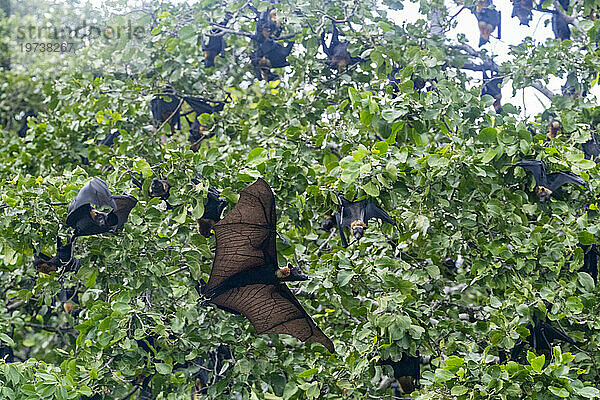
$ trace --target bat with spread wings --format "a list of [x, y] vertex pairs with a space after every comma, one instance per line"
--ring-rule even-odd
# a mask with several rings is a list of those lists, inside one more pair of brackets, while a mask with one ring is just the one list
[[364, 231], [368, 225], [368, 221], [373, 218], [379, 219], [389, 223], [395, 226], [396, 221], [384, 210], [374, 200], [366, 199], [354, 202], [349, 201], [342, 195], [336, 191], [339, 203], [339, 212], [335, 213], [336, 221], [343, 247], [347, 247], [348, 243], [342, 227], [348, 227], [353, 236], [358, 240], [364, 235]]
[[569, 183], [580, 185], [585, 187], [586, 183], [584, 179], [577, 175], [569, 171], [563, 171], [547, 174], [546, 173], [546, 166], [543, 160], [523, 160], [514, 164], [514, 166], [520, 166], [533, 175], [536, 182], [535, 192], [539, 199], [542, 203], [548, 200], [553, 193], [562, 186]]
[[295, 337], [304, 342], [318, 342], [334, 353], [334, 344], [319, 328], [284, 282], [289, 281], [297, 281], [309, 279], [295, 266], [279, 268], [277, 263], [275, 199], [271, 187], [261, 178], [254, 183], [240, 192], [239, 200], [235, 207], [220, 221], [213, 226], [216, 236], [216, 253], [209, 281], [202, 288], [202, 293], [209, 302], [226, 311], [245, 316], [251, 323], [259, 334], [287, 334]]

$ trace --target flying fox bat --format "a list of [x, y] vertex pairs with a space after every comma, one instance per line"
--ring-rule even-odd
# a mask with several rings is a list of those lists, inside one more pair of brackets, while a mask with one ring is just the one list
[[[211, 34], [207, 43], [202, 42], [202, 48], [205, 57], [204, 62], [206, 68], [215, 66], [215, 58], [219, 55], [223, 55], [225, 47], [225, 42], [224, 35], [218, 31], [220, 31], [219, 27], [214, 27], [216, 28], [211, 29]], [[225, 14], [225, 18], [222, 22], [218, 24], [219, 26], [226, 27], [232, 15], [228, 10]]]
[[205, 237], [209, 237], [214, 225], [221, 220], [221, 216], [223, 211], [228, 205], [227, 201], [221, 200], [219, 199], [220, 193], [216, 188], [210, 187], [208, 191], [207, 202], [204, 208], [204, 212], [201, 218], [197, 222], [198, 231]]
[[318, 327], [286, 285], [285, 281], [297, 281], [309, 279], [296, 267], [279, 268], [277, 262], [276, 237], [276, 216], [274, 195], [269, 185], [261, 178], [240, 192], [239, 200], [235, 207], [219, 222], [214, 227], [216, 238], [216, 253], [209, 281], [200, 289], [207, 301], [229, 312], [245, 316], [251, 323], [259, 334], [271, 333], [292, 335], [300, 340], [320, 343], [333, 353], [335, 345]]
[[161, 180], [154, 177], [148, 189], [150, 197], [158, 197], [164, 200], [168, 199], [170, 195], [169, 191], [171, 186], [166, 180]]
[[169, 94], [167, 96], [171, 101], [166, 101], [160, 96], [153, 98], [150, 103], [153, 119], [157, 127], [164, 123], [166, 120], [168, 122], [172, 133], [175, 129], [181, 129], [180, 112], [180, 100], [177, 96]]
[[48, 274], [48, 273], [59, 270], [69, 272], [77, 272], [82, 264], [73, 255], [73, 245], [76, 239], [68, 237], [65, 245], [63, 245], [59, 236], [57, 236], [57, 242], [56, 244], [57, 252], [54, 257], [50, 257], [41, 252], [39, 253], [34, 250], [34, 258], [33, 265], [37, 271]]
[[29, 128], [28, 125], [28, 118], [31, 117], [35, 117], [38, 115], [31, 109], [25, 113], [25, 114], [22, 119], [22, 125], [18, 132], [17, 133], [19, 137], [24, 138], [26, 135]]
[[394, 376], [398, 383], [403, 394], [407, 394], [411, 393], [418, 388], [418, 384], [420, 376], [420, 357], [417, 350], [416, 356], [410, 356], [409, 354], [403, 353], [400, 361], [393, 361], [390, 359], [382, 360], [378, 363], [381, 365], [388, 365], [393, 368]]
[[513, 9], [511, 17], [516, 17], [520, 20], [520, 25], [524, 25], [529, 26], [529, 24], [532, 19], [533, 0], [513, 0]]
[[[102, 179], [95, 177], [83, 186], [69, 205], [66, 223], [67, 226], [74, 228], [74, 237], [98, 234], [111, 231], [114, 233], [124, 225], [130, 212], [137, 202], [137, 199], [130, 195], [111, 195], [107, 185]], [[91, 206], [100, 207], [110, 207], [112, 211], [106, 212], [102, 212]]]
[[341, 71], [347, 67], [362, 61], [362, 58], [358, 57], [352, 57], [348, 50], [349, 42], [342, 42], [338, 39], [340, 34], [335, 23], [332, 22], [333, 27], [331, 40], [329, 46], [326, 45], [325, 38], [326, 32], [321, 33], [321, 42], [323, 50], [328, 57], [326, 63], [331, 69]]
[[489, 38], [492, 32], [498, 28], [498, 38], [501, 38], [501, 13], [497, 10], [489, 8], [491, 1], [480, 1], [477, 6], [470, 9], [475, 15], [477, 20], [480, 33], [479, 47], [489, 42]]
[[590, 159], [597, 163], [600, 162], [600, 144], [596, 135], [593, 131], [591, 139], [586, 142], [582, 144], [582, 151], [583, 149], [585, 159]]
[[[530, 333], [526, 340], [527, 342], [536, 352], [549, 353], [552, 347], [551, 344], [555, 341], [561, 341], [576, 345], [576, 341], [571, 338], [563, 331], [555, 328], [545, 321], [539, 320], [537, 316], [534, 315], [533, 322], [529, 322], [526, 327], [530, 332]], [[513, 349], [511, 353], [511, 359], [516, 359], [524, 348], [525, 343], [521, 340]]]
[[488, 77], [486, 71], [482, 71], [483, 75], [484, 82], [484, 86], [482, 91], [482, 95], [488, 95], [492, 96], [495, 100], [493, 104], [496, 113], [502, 113], [501, 103], [502, 95], [501, 90], [499, 86], [503, 82], [503, 78], [497, 77], [498, 73], [492, 73], [491, 77]]
[[554, 139], [559, 132], [562, 131], [562, 124], [551, 115], [550, 114], [549, 119], [547, 138], [550, 139]]
[[584, 252], [584, 264], [580, 271], [585, 272], [591, 275], [595, 283], [597, 282], [598, 268], [598, 257], [599, 253], [596, 245], [585, 245], [579, 244], [579, 248], [580, 246]]
[[259, 44], [267, 40], [279, 37], [283, 29], [281, 23], [276, 19], [277, 15], [277, 10], [273, 8], [270, 8], [260, 13], [256, 8], [249, 4], [249, 8], [256, 13], [256, 31], [253, 40]]
[[344, 198], [340, 193], [336, 191], [339, 203], [339, 210], [335, 215], [337, 226], [340, 233], [341, 242], [343, 247], [347, 247], [348, 243], [342, 227], [348, 227], [354, 237], [358, 240], [364, 235], [364, 231], [367, 226], [370, 219], [375, 218], [382, 220], [395, 226], [396, 221], [386, 212], [379, 206], [375, 200], [364, 199], [356, 202], [351, 202]]
[[272, 72], [270, 68], [282, 68], [290, 65], [287, 58], [291, 51], [294, 43], [290, 42], [285, 46], [275, 42], [271, 39], [268, 39], [260, 44], [257, 50], [254, 51], [251, 55], [251, 63], [254, 69], [257, 79], [262, 80], [270, 81], [278, 79], [278, 75]]
[[558, 12], [559, 11], [555, 11], [552, 15], [551, 20], [552, 30], [554, 34], [556, 39], [563, 40], [570, 40], [571, 33], [568, 22], [564, 15]]
[[580, 176], [573, 173], [564, 171], [546, 174], [546, 166], [543, 160], [523, 160], [514, 164], [513, 166], [520, 166], [533, 175], [536, 182], [535, 192], [539, 199], [542, 203], [548, 200], [553, 193], [562, 186], [569, 183], [586, 187], [586, 182]]
[[[217, 348], [217, 349], [209, 353], [210, 359], [209, 357], [208, 363], [201, 359], [195, 361], [192, 363], [201, 368], [196, 373], [192, 375], [193, 383], [191, 393], [191, 400], [198, 400], [206, 398], [208, 386], [214, 384], [222, 379], [224, 375], [221, 375], [224, 360], [229, 360], [233, 358], [233, 354], [229, 346], [221, 344]], [[210, 379], [207, 371], [214, 371], [215, 375]]]

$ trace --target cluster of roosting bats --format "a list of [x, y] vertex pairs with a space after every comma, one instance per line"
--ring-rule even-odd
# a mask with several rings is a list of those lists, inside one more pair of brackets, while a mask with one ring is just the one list
[[[248, 319], [258, 333], [288, 334], [304, 342], [321, 343], [331, 354], [335, 352], [334, 344], [304, 309], [286, 283], [309, 279], [297, 266], [280, 267], [277, 260], [275, 196], [266, 181], [258, 179], [255, 183], [242, 190], [237, 204], [221, 219], [228, 204], [214, 187], [209, 188], [203, 216], [197, 221], [199, 233], [208, 238], [215, 232], [216, 250], [209, 280], [199, 282], [196, 289], [204, 304], [212, 304], [228, 312], [242, 315]], [[119, 232], [138, 200], [129, 194], [112, 195], [103, 179], [95, 177], [83, 186], [69, 205], [65, 226], [73, 231], [63, 244], [59, 234], [56, 241], [56, 255], [50, 256], [34, 251], [34, 267], [41, 273], [61, 272], [77, 272], [81, 264], [75, 256], [74, 245], [78, 237]], [[159, 127], [169, 124], [171, 132], [181, 129], [181, 116], [186, 119], [190, 128], [189, 139], [192, 150], [197, 150], [202, 140], [211, 136], [199, 121], [200, 114], [221, 112], [230, 99], [214, 100], [181, 94], [169, 87], [150, 102], [152, 118]], [[291, 38], [282, 35], [283, 28], [273, 8], [261, 12], [249, 6], [256, 15], [256, 32], [248, 35], [256, 47], [250, 57], [257, 79], [270, 81], [279, 77], [272, 69], [288, 66], [287, 57], [292, 51], [293, 41], [284, 46], [276, 42]], [[373, 199], [349, 200], [336, 191], [338, 210], [325, 217], [320, 226], [323, 231], [338, 230], [342, 247], [348, 247], [362, 238], [370, 220], [377, 219], [395, 226], [397, 222]], [[567, 183], [585, 186], [585, 182], [580, 176], [564, 171], [548, 173], [542, 160], [526, 159], [513, 164], [532, 174], [535, 180], [535, 192], [541, 203], [545, 202]], [[173, 369], [194, 368], [192, 398], [206, 394], [207, 386], [222, 378], [223, 361], [234, 357], [227, 345], [221, 345], [210, 353], [210, 360], [199, 359], [177, 366]], [[526, 343], [537, 352], [549, 352], [554, 341], [576, 342], [561, 330], [535, 315], [527, 327], [530, 333], [525, 342], [518, 343], [511, 352], [511, 360], [522, 360], [522, 351]], [[415, 355], [403, 353], [401, 360], [382, 359], [378, 364], [391, 366], [401, 392], [410, 393], [418, 387], [421, 360], [418, 350]], [[364, 60], [350, 55], [347, 42], [341, 42], [337, 23], [333, 20], [330, 44], [326, 44], [326, 32], [321, 33], [321, 43], [327, 57], [326, 66], [338, 72]], [[471, 8], [478, 21], [481, 35], [480, 46], [487, 42], [491, 33], [497, 28], [500, 37], [500, 13], [492, 7], [491, 0], [483, 0]], [[223, 20], [212, 28], [208, 42], [202, 44], [206, 67], [214, 66], [216, 57], [225, 51], [224, 35], [233, 16], [229, 12]], [[57, 297], [67, 312], [76, 316], [80, 287], [63, 287], [61, 280], [61, 289]], [[484, 70], [484, 93], [495, 98], [494, 108], [500, 113], [500, 87], [502, 80], [494, 70], [489, 77]], [[168, 202], [171, 185], [166, 180], [154, 178], [149, 184], [147, 196], [161, 198], [171, 208]], [[584, 251], [584, 270], [597, 280], [597, 250], [595, 245], [581, 245]], [[513, 13], [523, 24], [528, 25], [533, 8], [533, 1], [515, 0]], [[557, 38], [568, 40], [570, 33], [562, 12], [553, 11], [552, 24]], [[597, 138], [593, 133], [592, 139], [582, 145], [586, 158], [599, 162], [600, 148]], [[152, 398], [151, 375], [142, 378], [135, 384], [143, 400]], [[551, 140], [563, 130], [560, 122], [549, 115], [547, 139]], [[10, 362], [15, 359], [10, 347], [1, 346], [0, 356]], [[155, 346], [153, 336], [137, 342], [141, 348]], [[394, 89], [398, 89], [395, 75], [401, 68], [395, 67], [389, 77]], [[414, 76], [415, 89], [422, 89], [427, 82]], [[99, 143], [112, 146], [115, 135], [109, 135]], [[24, 137], [27, 131], [27, 117], [18, 135]], [[133, 177], [132, 183], [143, 191], [144, 183]], [[504, 361], [508, 358], [504, 352], [499, 352], [500, 360]], [[559, 2], [564, 9], [568, 9], [568, 0]], [[216, 371], [210, 380], [206, 369]], [[36, 117], [32, 109], [26, 116]], [[182, 111], [185, 103], [191, 111]], [[97, 393], [89, 399], [101, 399]], [[539, 5], [536, 10], [548, 12]], [[349, 243], [346, 229], [353, 240]], [[191, 182], [198, 184], [199, 180], [195, 178]]]

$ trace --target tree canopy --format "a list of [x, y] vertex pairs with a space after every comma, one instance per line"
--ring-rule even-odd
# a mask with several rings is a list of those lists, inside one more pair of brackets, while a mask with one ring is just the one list
[[[598, 0], [513, 1], [513, 17], [526, 24], [535, 16], [546, 15], [556, 35], [539, 44], [527, 36], [500, 63], [486, 47], [508, 15], [499, 16], [492, 1], [420, 2], [422, 18], [413, 23], [395, 23], [406, 2], [397, 0], [138, 2], [12, 2], [0, 2], [0, 174], [0, 397], [10, 399], [186, 399], [194, 395], [218, 399], [600, 399], [600, 311], [597, 277], [599, 145], [596, 138], [600, 115], [594, 94], [600, 74]], [[322, 345], [281, 334], [259, 334], [246, 318], [209, 305], [201, 291], [211, 272], [216, 244], [209, 215], [231, 212], [244, 189], [261, 177], [271, 186], [275, 198], [277, 264], [298, 266], [309, 280], [287, 283], [301, 305], [336, 348], [332, 354]], [[73, 224], [71, 202], [93, 178], [102, 178], [112, 198], [135, 197], [131, 212], [91, 235]], [[365, 199], [389, 214], [345, 228], [347, 244], [340, 238], [335, 214], [348, 215], [341, 207]], [[501, 88], [516, 94], [529, 87], [552, 102], [546, 110], [527, 119], [518, 105], [502, 100]], [[383, 365], [410, 359], [421, 368], [415, 392], [391, 382], [396, 368]], [[458, 23], [449, 6], [473, 15], [471, 29], [481, 31], [481, 48], [447, 32]], [[586, 183], [560, 186], [528, 173], [534, 163], [521, 160], [542, 160], [548, 173], [574, 173]], [[557, 94], [546, 86], [558, 78], [564, 85]], [[104, 212], [121, 207], [106, 198]]]

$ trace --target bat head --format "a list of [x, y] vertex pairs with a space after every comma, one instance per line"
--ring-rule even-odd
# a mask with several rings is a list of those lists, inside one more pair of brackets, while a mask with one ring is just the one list
[[354, 220], [356, 221], [352, 221], [350, 227], [352, 235], [358, 240], [362, 238], [364, 234], [364, 230], [366, 229], [367, 225], [364, 221], [360, 220]]
[[287, 266], [277, 270], [276, 273], [277, 278], [281, 281], [303, 281], [308, 280], [308, 276], [305, 275], [301, 270], [301, 269], [295, 266]]
[[117, 215], [112, 212], [108, 213], [99, 211], [92, 208], [90, 211], [90, 215], [94, 224], [100, 227], [110, 227], [118, 225], [118, 219]]
[[335, 225], [335, 218], [331, 215], [327, 215], [323, 220], [320, 225], [320, 229], [321, 229], [328, 232], [332, 230]]
[[154, 177], [149, 188], [149, 193], [150, 197], [159, 197], [163, 199], [163, 200], [167, 200], [169, 196], [169, 190], [171, 186], [166, 180], [160, 180]]
[[541, 202], [543, 203], [547, 201], [551, 196], [553, 192], [549, 189], [543, 186], [536, 186], [535, 190], [536, 194]]

